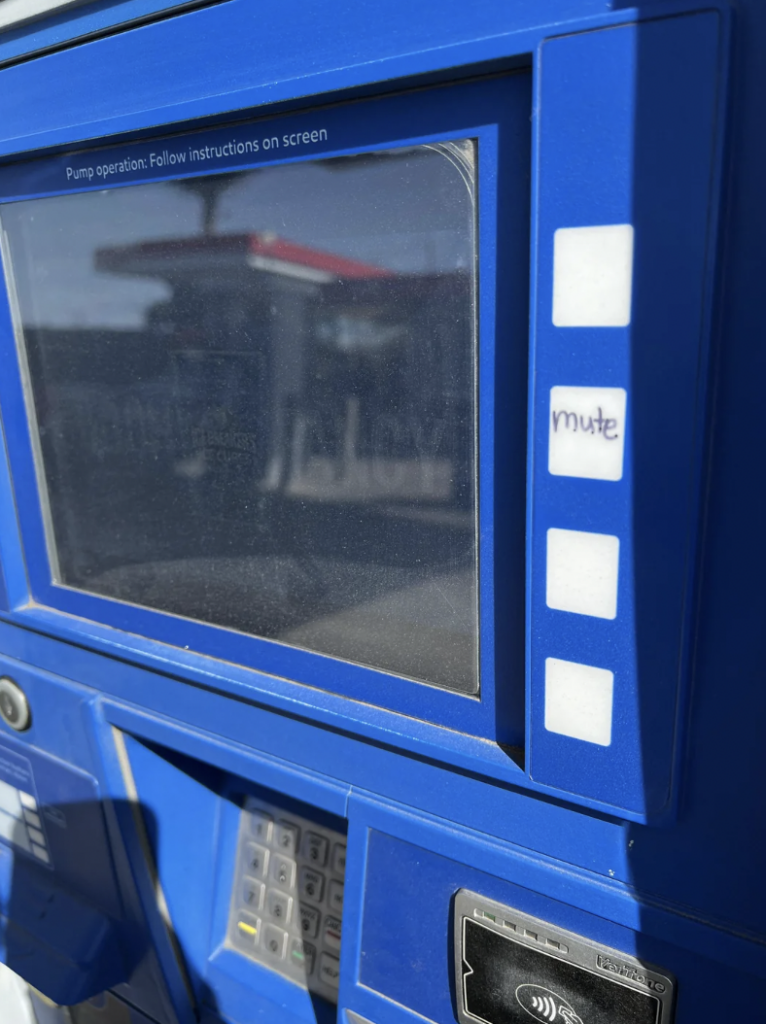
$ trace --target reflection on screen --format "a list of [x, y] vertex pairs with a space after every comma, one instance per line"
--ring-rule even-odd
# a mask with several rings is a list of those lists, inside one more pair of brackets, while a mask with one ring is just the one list
[[476, 507], [475, 146], [463, 141], [6, 204], [1, 212], [45, 480], [54, 578], [71, 587], [231, 628], [464, 692], [478, 691], [478, 641]]

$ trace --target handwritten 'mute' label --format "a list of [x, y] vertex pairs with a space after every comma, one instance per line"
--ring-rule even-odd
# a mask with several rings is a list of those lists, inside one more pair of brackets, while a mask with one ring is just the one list
[[549, 447], [548, 470], [555, 475], [615, 481], [622, 479], [623, 468], [626, 398], [626, 391], [621, 388], [606, 388], [557, 386], [550, 390]]

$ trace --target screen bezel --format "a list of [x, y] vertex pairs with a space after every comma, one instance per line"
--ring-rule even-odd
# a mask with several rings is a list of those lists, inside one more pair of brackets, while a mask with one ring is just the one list
[[[478, 414], [479, 660], [480, 696], [464, 694], [250, 635], [80, 591], [53, 582], [41, 484], [12, 315], [5, 289], [0, 300], [0, 357], [15, 370], [0, 379], [0, 400], [28, 580], [27, 607], [51, 609], [82, 620], [83, 643], [89, 622], [119, 631], [122, 649], [140, 649], [144, 640], [236, 665], [480, 737], [518, 746], [523, 735], [524, 643], [524, 558], [529, 212], [530, 75], [517, 73], [374, 99], [367, 99], [259, 121], [253, 126], [278, 136], [326, 128], [329, 140], [308, 145], [297, 156], [218, 164], [210, 173], [471, 137], [478, 143]], [[75, 160], [109, 162], [143, 146], [184, 133], [168, 130], [98, 150], [81, 150], [0, 167], [0, 203], [104, 188], [104, 181], [62, 187], [62, 169]], [[152, 174], [110, 183], [110, 187], [177, 178], [178, 174]], [[201, 134], [224, 132], [229, 125], [219, 125]], [[495, 531], [495, 513], [502, 516], [502, 531]]]

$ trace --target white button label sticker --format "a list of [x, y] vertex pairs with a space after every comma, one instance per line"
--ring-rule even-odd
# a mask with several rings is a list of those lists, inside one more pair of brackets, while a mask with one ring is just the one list
[[629, 223], [557, 229], [554, 235], [554, 261], [552, 321], [556, 327], [623, 327], [630, 324], [631, 313], [634, 239], [634, 229]]
[[603, 746], [611, 745], [614, 677], [612, 671], [554, 658], [547, 658], [545, 664], [545, 730]]
[[619, 538], [612, 535], [551, 528], [547, 532], [546, 602], [549, 608], [607, 619], [616, 619], [619, 560]]
[[623, 388], [605, 388], [556, 386], [550, 391], [549, 448], [548, 469], [551, 474], [556, 475], [615, 481], [622, 479], [627, 395]]

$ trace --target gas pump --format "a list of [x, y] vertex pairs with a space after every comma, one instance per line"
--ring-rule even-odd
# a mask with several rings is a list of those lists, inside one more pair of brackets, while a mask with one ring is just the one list
[[563, 1], [470, 5], [198, 3], [42, 4], [8, 0], [0, 18], [0, 570], [0, 961], [0, 1016], [12, 1024], [634, 1024], [760, 1019], [765, 968], [759, 722], [761, 536], [758, 235], [766, 210], [760, 188], [759, 102], [766, 20], [757, 3]]

